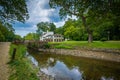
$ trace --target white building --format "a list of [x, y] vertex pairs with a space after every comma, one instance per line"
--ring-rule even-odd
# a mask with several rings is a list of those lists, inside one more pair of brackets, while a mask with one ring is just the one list
[[43, 32], [43, 33], [40, 38], [41, 42], [42, 41], [55, 42], [62, 42], [64, 39], [62, 35], [60, 34], [55, 34], [52, 32], [50, 32], [46, 31], [48, 32]]

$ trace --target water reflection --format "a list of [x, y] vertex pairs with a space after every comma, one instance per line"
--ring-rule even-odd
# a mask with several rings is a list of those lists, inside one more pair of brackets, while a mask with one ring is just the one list
[[26, 57], [27, 55], [28, 59], [30, 59], [32, 63], [36, 66], [38, 66], [38, 61], [32, 56], [27, 52], [26, 53]]
[[39, 69], [44, 73], [48, 75], [50, 75], [56, 78], [54, 79], [56, 80], [120, 80], [120, 63], [107, 61], [103, 61], [91, 59], [84, 58], [78, 57], [68, 56], [52, 54], [42, 53], [41, 54], [37, 52], [33, 52], [29, 51], [30, 55], [29, 56], [33, 58], [30, 58], [33, 63], [37, 66], [41, 68]]
[[51, 75], [57, 79], [70, 80], [81, 80], [82, 76], [81, 78], [82, 72], [81, 74], [78, 68], [79, 67], [75, 67], [71, 69], [70, 69], [63, 63], [65, 62], [57, 61], [56, 61], [55, 65], [53, 67], [49, 66], [45, 68], [41, 68], [41, 72], [42, 71], [46, 74]]
[[110, 77], [107, 78], [103, 76], [102, 75], [101, 80], [114, 80], [114, 79]]

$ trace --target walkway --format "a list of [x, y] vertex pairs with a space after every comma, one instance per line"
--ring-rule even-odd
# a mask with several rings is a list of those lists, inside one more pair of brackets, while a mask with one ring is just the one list
[[9, 75], [9, 71], [7, 62], [9, 61], [9, 53], [10, 43], [8, 42], [0, 42], [0, 80], [8, 80]]

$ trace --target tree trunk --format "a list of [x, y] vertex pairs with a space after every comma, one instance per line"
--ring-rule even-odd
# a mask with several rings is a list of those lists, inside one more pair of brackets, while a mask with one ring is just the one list
[[90, 27], [87, 25], [86, 21], [86, 17], [82, 16], [81, 15], [83, 23], [83, 24], [88, 34], [88, 43], [91, 43], [93, 41], [93, 37], [92, 33], [93, 33], [91, 29], [90, 31]]
[[88, 43], [92, 43], [93, 39], [92, 31], [88, 33]]

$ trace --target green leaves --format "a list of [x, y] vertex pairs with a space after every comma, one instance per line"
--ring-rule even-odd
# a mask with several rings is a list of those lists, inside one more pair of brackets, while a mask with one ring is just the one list
[[55, 27], [54, 23], [45, 22], [41, 22], [37, 24], [37, 31], [36, 32], [40, 35], [43, 33], [41, 32], [53, 31], [54, 33], [56, 29], [56, 25]]
[[28, 33], [25, 37], [24, 36], [25, 40], [39, 40], [39, 34], [35, 33]]
[[11, 22], [18, 20], [16, 21], [25, 22], [25, 20], [29, 18], [27, 9], [26, 0], [1, 0], [0, 3], [0, 21], [4, 22], [8, 22], [11, 21], [9, 22], [13, 21]]
[[14, 33], [11, 28], [9, 28], [5, 26], [0, 23], [0, 41], [12, 41], [14, 38]]

